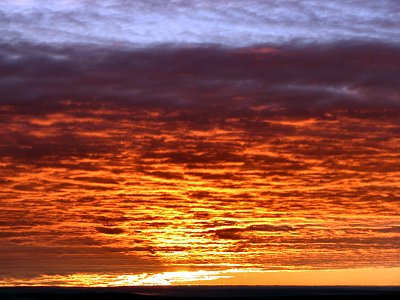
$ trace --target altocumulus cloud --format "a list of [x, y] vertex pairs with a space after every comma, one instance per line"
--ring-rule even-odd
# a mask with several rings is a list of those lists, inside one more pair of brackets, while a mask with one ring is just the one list
[[250, 266], [254, 268], [319, 268], [390, 267], [398, 265], [399, 230], [394, 221], [399, 211], [399, 125], [400, 47], [398, 41], [399, 1], [179, 1], [42, 1], [26, 0], [0, 2], [0, 232], [0, 274], [3, 278], [86, 272], [126, 273], [159, 272], [178, 265], [187, 268]]
[[1, 40], [7, 42], [24, 41], [35, 41], [41, 43], [86, 43], [142, 46], [169, 43], [216, 43], [231, 46], [243, 46], [260, 43], [279, 43], [292, 41], [315, 42], [326, 42], [344, 39], [352, 39], [390, 41], [396, 41], [399, 33], [398, 22], [400, 18], [399, 2], [395, 0], [369, 1], [350, 1], [340, 0], [328, 1], [302, 0], [296, 1], [260, 0], [242, 1], [180, 0], [176, 1], [148, 0], [125, 1], [121, 0], [50, 1], [29, 0], [21, 1], [7, 0], [0, 3], [0, 16]]

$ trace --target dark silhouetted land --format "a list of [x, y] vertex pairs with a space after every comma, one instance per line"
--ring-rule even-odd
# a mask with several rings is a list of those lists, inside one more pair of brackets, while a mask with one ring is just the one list
[[49, 287], [9, 287], [0, 289], [0, 300], [48, 300], [52, 299], [63, 300], [71, 299], [78, 300], [82, 299], [89, 300], [97, 300], [108, 299], [112, 300], [133, 299], [174, 299], [178, 298], [185, 299], [353, 299], [357, 298], [364, 299], [400, 299], [400, 287], [264, 287], [258, 286], [254, 287], [244, 286], [187, 286], [183, 287], [127, 287], [105, 288], [71, 288]]

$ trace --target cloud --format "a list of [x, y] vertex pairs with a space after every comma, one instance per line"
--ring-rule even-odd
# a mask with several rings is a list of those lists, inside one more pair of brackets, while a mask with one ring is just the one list
[[376, 231], [384, 233], [399, 233], [400, 231], [400, 226], [392, 226], [390, 227], [378, 229], [376, 229]]
[[255, 241], [259, 237], [252, 237], [243, 235], [243, 233], [250, 232], [256, 233], [259, 232], [272, 232], [270, 233], [279, 232], [288, 232], [297, 230], [293, 227], [288, 225], [282, 225], [260, 224], [255, 224], [245, 227], [234, 227], [228, 228], [218, 229], [214, 231], [209, 231], [214, 233], [216, 238], [221, 239], [236, 240], [240, 240], [244, 239], [251, 243], [254, 238]]
[[398, 98], [399, 48], [395, 43], [347, 43], [266, 45], [238, 48], [215, 46], [188, 47], [168, 46], [129, 50], [104, 47], [63, 45], [3, 44], [0, 48], [0, 133], [1, 235], [0, 259], [3, 275], [24, 277], [27, 267], [36, 275], [47, 273], [68, 274], [76, 272], [145, 272], [167, 270], [172, 264], [195, 269], [240, 266], [265, 269], [277, 267], [314, 268], [396, 266], [398, 231], [394, 222], [398, 213], [399, 129], [400, 103]]
[[[0, 82], [1, 124], [9, 129], [3, 133], [4, 142], [0, 147], [0, 155], [32, 162], [47, 161], [52, 157], [52, 165], [62, 157], [87, 157], [121, 152], [122, 144], [107, 142], [113, 140], [116, 134], [124, 134], [116, 121], [135, 122], [153, 122], [153, 127], [143, 127], [136, 133], [149, 136], [140, 145], [141, 164], [163, 158], [170, 163], [198, 165], [219, 161], [244, 162], [244, 167], [252, 168], [265, 166], [265, 172], [286, 172], [308, 168], [299, 161], [294, 161], [287, 157], [262, 155], [243, 156], [234, 141], [220, 143], [195, 135], [216, 127], [235, 129], [252, 136], [253, 140], [268, 138], [270, 143], [278, 146], [280, 135], [295, 135], [308, 130], [312, 123], [301, 123], [304, 118], [315, 124], [326, 121], [335, 122], [341, 113], [362, 120], [395, 119], [399, 116], [398, 81], [399, 49], [397, 45], [345, 43], [300, 47], [292, 45], [275, 47], [276, 51], [258, 52], [253, 48], [233, 49], [218, 47], [181, 48], [171, 47], [144, 49], [131, 51], [91, 47], [38, 46], [25, 44], [11, 46], [3, 44], [0, 48], [1, 73]], [[299, 138], [285, 147], [304, 155], [318, 155], [322, 157], [339, 155], [372, 155], [379, 150], [369, 147], [346, 149], [339, 144], [334, 147], [322, 147], [318, 143], [300, 148], [302, 142]], [[184, 146], [180, 140], [163, 137], [156, 139], [155, 134], [176, 128], [174, 124], [181, 124], [193, 134]], [[182, 174], [146, 169], [154, 175], [178, 179]], [[332, 134], [318, 133], [318, 138], [347, 137], [343, 131]], [[202, 174], [203, 178], [224, 179], [225, 174]], [[372, 130], [374, 126], [364, 124], [364, 130]], [[390, 127], [390, 135], [396, 134], [396, 127]], [[159, 152], [154, 150], [167, 146], [168, 150]], [[85, 168], [99, 168], [86, 162]], [[107, 132], [98, 129], [108, 127]], [[82, 168], [82, 162], [74, 166]], [[388, 168], [381, 163], [382, 170]], [[191, 151], [194, 146], [198, 152]], [[377, 135], [371, 138], [383, 138]], [[286, 123], [281, 121], [290, 118]]]
[[171, 43], [175, 44], [218, 43], [230, 46], [243, 46], [260, 43], [283, 43], [294, 40], [303, 42], [328, 41], [357, 39], [363, 40], [397, 41], [397, 21], [399, 17], [399, 9], [397, 0], [371, 1], [345, 1], [337, 0], [327, 3], [313, 0], [287, 1], [267, 0], [238, 1], [184, 0], [168, 2], [157, 0], [147, 1], [143, 0], [131, 1], [110, 0], [104, 1], [40, 1], [36, 0], [19, 2], [8, 0], [0, 4], [0, 16], [2, 32], [2, 41], [9, 42], [22, 40], [43, 43], [88, 43], [113, 45], [117, 47], [132, 45], [138, 46]]
[[217, 230], [215, 232], [215, 237], [219, 239], [238, 240], [243, 239], [243, 238], [240, 233], [241, 231], [242, 233], [242, 229], [238, 228], [225, 228], [227, 229], [223, 229]]
[[120, 234], [124, 233], [124, 230], [120, 228], [101, 227], [96, 227], [96, 230], [101, 233], [110, 234]]
[[270, 232], [279, 231], [292, 231], [297, 229], [287, 225], [277, 225], [259, 224], [254, 224], [256, 225], [252, 225], [246, 228], [246, 230], [255, 231], [272, 231]]
[[[239, 117], [234, 109], [251, 109], [252, 113], [270, 114], [276, 111], [322, 111], [335, 108], [349, 109], [376, 108], [398, 108], [398, 96], [395, 90], [399, 83], [396, 66], [399, 59], [399, 46], [387, 44], [340, 43], [321, 46], [313, 45], [302, 47], [288, 45], [277, 49], [277, 53], [255, 53], [251, 48], [238, 52], [233, 49], [217, 47], [203, 47], [192, 49], [170, 47], [128, 51], [114, 49], [86, 47], [79, 48], [38, 46], [23, 44], [12, 46], [2, 44], [0, 52], [0, 58], [2, 63], [1, 102], [14, 104], [35, 101], [43, 104], [29, 109], [36, 111], [42, 109], [51, 112], [69, 104], [83, 107], [92, 103], [106, 102], [147, 107], [196, 106], [200, 109], [197, 122], [207, 124], [207, 119], [201, 113], [203, 108], [209, 114], [220, 115], [222, 105], [232, 118]], [[226, 108], [227, 103], [234, 106], [230, 109]]]

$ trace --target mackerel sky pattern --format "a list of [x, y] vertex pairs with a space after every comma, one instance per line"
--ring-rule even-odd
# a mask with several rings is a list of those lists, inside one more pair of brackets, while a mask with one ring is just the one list
[[279, 270], [377, 268], [399, 267], [400, 229], [400, 43], [400, 3], [396, 1], [207, 1], [115, 1], [50, 1], [16, 0], [0, 2], [0, 283], [6, 283], [51, 275], [66, 276], [73, 274], [138, 274], [182, 270]]

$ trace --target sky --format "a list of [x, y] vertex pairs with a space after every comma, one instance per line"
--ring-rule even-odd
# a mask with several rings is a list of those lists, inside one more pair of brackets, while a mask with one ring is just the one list
[[339, 1], [208, 0], [68, 1], [4, 0], [0, 3], [0, 286], [29, 285], [101, 286], [163, 284], [360, 285], [400, 285], [400, 78], [400, 1]]

